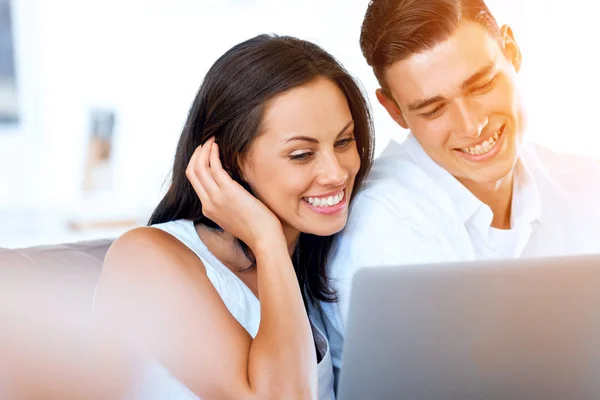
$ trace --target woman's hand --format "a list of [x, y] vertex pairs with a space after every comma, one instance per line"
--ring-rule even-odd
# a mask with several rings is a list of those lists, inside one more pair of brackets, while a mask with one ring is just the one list
[[195, 150], [186, 170], [186, 175], [201, 201], [203, 214], [212, 220], [225, 230], [242, 241], [254, 251], [259, 244], [281, 239], [285, 240], [279, 219], [260, 201], [230, 177], [228, 173], [224, 170], [220, 161], [218, 147], [212, 137]]

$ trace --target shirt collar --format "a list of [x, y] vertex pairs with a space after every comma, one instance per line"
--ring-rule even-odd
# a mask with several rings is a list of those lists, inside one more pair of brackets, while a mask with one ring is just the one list
[[[430, 158], [411, 132], [406, 139], [406, 145], [413, 160], [423, 171], [433, 179], [444, 192], [448, 194], [461, 220], [465, 224], [476, 215], [483, 228], [489, 228], [493, 218], [493, 214], [490, 208], [475, 196], [453, 176]], [[520, 157], [516, 170], [513, 197], [511, 221], [511, 227], [515, 227], [524, 223], [531, 223], [536, 220], [541, 222], [541, 214], [542, 210], [539, 191], [534, 178], [526, 164], [526, 160]]]
[[448, 194], [453, 203], [462, 222], [466, 223], [482, 206], [487, 207], [453, 176], [430, 158], [416, 139], [413, 134], [409, 134], [406, 140], [406, 144], [409, 148], [409, 153], [418, 167], [431, 177], [444, 192]]
[[539, 190], [538, 186], [528, 165], [528, 161], [525, 156], [521, 156], [516, 167], [513, 194], [511, 222], [511, 226], [517, 226], [521, 224], [529, 224], [533, 222], [541, 222], [542, 206]]

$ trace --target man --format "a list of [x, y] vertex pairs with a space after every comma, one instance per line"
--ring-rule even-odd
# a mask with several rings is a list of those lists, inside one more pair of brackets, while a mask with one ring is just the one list
[[600, 164], [596, 161], [560, 154], [523, 142], [527, 124], [526, 114], [518, 90], [517, 77], [521, 64], [521, 52], [510, 27], [499, 27], [483, 0], [372, 0], [362, 26], [361, 47], [381, 86], [376, 93], [379, 101], [398, 125], [412, 132], [403, 144], [392, 142], [376, 161], [363, 189], [354, 200], [347, 226], [336, 242], [330, 257], [330, 273], [336, 285], [340, 302], [322, 305], [327, 318], [334, 367], [339, 367], [352, 277], [358, 268], [367, 266], [429, 263], [496, 258], [531, 257], [600, 252]]

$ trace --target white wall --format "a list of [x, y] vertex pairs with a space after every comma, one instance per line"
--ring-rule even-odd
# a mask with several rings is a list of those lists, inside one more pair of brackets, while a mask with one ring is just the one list
[[[39, 208], [69, 212], [90, 204], [108, 214], [149, 210], [159, 198], [161, 185], [169, 170], [177, 140], [189, 106], [204, 74], [217, 57], [237, 42], [263, 32], [290, 34], [317, 42], [336, 56], [365, 86], [371, 98], [377, 131], [377, 150], [378, 154], [392, 136], [402, 138], [405, 133], [395, 126], [375, 100], [376, 81], [362, 57], [358, 44], [359, 28], [368, 2], [364, 0], [306, 0], [301, 2], [281, 0], [14, 0], [18, 71], [25, 119], [21, 135], [0, 134], [0, 210]], [[595, 46], [588, 30], [597, 35], [589, 0], [572, 0], [567, 7], [557, 0], [493, 0], [488, 3], [500, 22], [512, 24], [525, 54], [521, 77], [531, 116], [530, 135], [549, 146], [600, 158], [599, 133], [595, 123], [593, 94], [600, 89], [599, 80], [593, 75], [599, 66], [594, 53]], [[86, 200], [80, 193], [88, 127], [88, 109], [98, 106], [113, 107], [117, 113], [115, 160], [115, 190], [107, 196]]]
[[597, 94], [600, 90], [600, 57], [598, 57], [598, 40], [600, 33], [597, 16], [600, 12], [600, 3], [583, 0], [572, 0], [568, 2], [556, 0], [529, 0], [524, 7], [528, 25], [524, 32], [527, 36], [529, 47], [524, 55], [527, 65], [529, 76], [527, 98], [530, 117], [529, 134], [541, 143], [558, 150], [577, 153], [600, 158], [600, 129], [597, 122], [598, 104]]
[[[24, 14], [19, 16], [25, 33], [37, 23], [33, 52], [37, 59], [37, 69], [28, 73], [39, 84], [31, 90], [36, 100], [35, 113], [37, 128], [27, 135], [31, 139], [26, 147], [21, 138], [3, 139], [0, 167], [3, 172], [0, 187], [10, 186], [9, 195], [0, 197], [0, 205], [29, 204], [68, 208], [78, 203], [88, 126], [87, 113], [91, 106], [112, 106], [117, 110], [116, 176], [116, 193], [123, 203], [154, 204], [160, 184], [167, 174], [175, 144], [188, 108], [204, 74], [216, 58], [235, 43], [262, 32], [286, 33], [314, 40], [330, 50], [367, 83], [374, 82], [357, 46], [359, 25], [365, 6], [362, 2], [331, 2], [325, 7], [318, 1], [293, 2], [263, 1], [254, 2], [216, 1], [200, 1], [72, 0], [37, 0], [29, 2]], [[29, 164], [31, 171], [25, 171], [22, 164]], [[24, 153], [34, 151], [36, 155]]]
[[0, 125], [0, 208], [18, 205], [25, 206], [32, 203], [39, 203], [35, 195], [40, 193], [35, 186], [29, 183], [41, 181], [39, 175], [43, 168], [40, 158], [41, 147], [37, 141], [41, 128], [39, 124], [41, 118], [36, 118], [39, 102], [37, 97], [39, 80], [41, 69], [38, 54], [39, 45], [36, 40], [39, 37], [37, 11], [35, 0], [26, 1], [12, 0], [13, 31], [17, 87], [19, 91], [18, 98], [21, 114], [21, 125], [17, 128], [4, 128]]

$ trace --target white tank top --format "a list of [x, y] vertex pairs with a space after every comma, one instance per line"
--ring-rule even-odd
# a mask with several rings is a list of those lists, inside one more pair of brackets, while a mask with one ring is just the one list
[[[208, 249], [200, 239], [191, 220], [178, 220], [152, 226], [170, 234], [179, 240], [189, 248], [200, 258], [204, 265], [209, 279], [219, 294], [229, 311], [254, 339], [259, 327], [260, 317], [260, 305], [259, 301], [249, 288], [229, 269], [218, 260]], [[200, 400], [197, 396], [175, 378], [160, 364], [155, 360], [148, 360], [129, 399], [158, 400]], [[328, 341], [324, 333], [324, 326], [322, 317], [319, 309], [311, 307], [309, 314], [314, 337], [321, 359], [318, 365], [318, 380], [319, 400], [334, 400], [334, 376]]]

